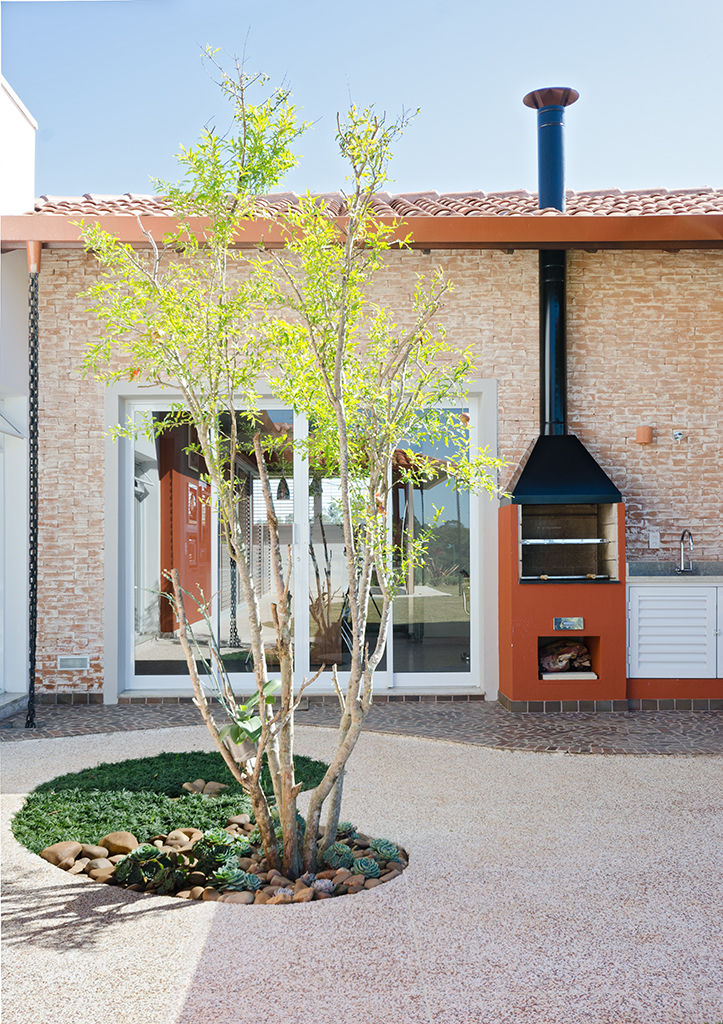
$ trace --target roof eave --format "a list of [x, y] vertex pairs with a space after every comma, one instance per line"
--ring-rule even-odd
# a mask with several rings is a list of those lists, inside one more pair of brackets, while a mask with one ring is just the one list
[[[723, 248], [723, 214], [659, 214], [655, 215], [494, 216], [378, 218], [380, 222], [398, 226], [398, 237], [412, 236], [413, 249], [532, 249], [649, 248]], [[3, 249], [20, 248], [33, 239], [55, 247], [76, 247], [81, 245], [77, 224], [81, 215], [67, 216], [37, 213], [0, 217], [0, 235]], [[97, 223], [124, 242], [140, 246], [149, 244], [142, 231], [149, 231], [158, 242], [174, 229], [175, 219], [167, 216], [142, 216], [138, 219], [127, 215], [109, 215], [94, 217], [85, 215], [85, 223]], [[263, 243], [269, 247], [283, 247], [284, 232], [271, 221], [260, 218], [250, 222], [238, 238], [238, 247], [252, 247]], [[194, 218], [190, 221], [195, 233], [202, 234], [209, 222], [203, 218]]]

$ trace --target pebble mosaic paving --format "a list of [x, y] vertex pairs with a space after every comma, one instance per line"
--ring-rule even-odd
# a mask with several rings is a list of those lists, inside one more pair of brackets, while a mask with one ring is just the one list
[[[723, 754], [723, 713], [716, 711], [652, 711], [619, 713], [511, 714], [494, 702], [475, 701], [465, 702], [415, 703], [407, 701], [372, 706], [365, 727], [373, 732], [410, 735], [500, 749], [568, 752], [572, 754], [691, 755]], [[24, 729], [25, 714], [18, 714], [0, 724], [0, 741], [16, 741], [137, 730], [168, 728], [202, 724], [198, 711], [191, 704], [139, 704], [135, 705], [41, 705], [36, 710], [36, 729]], [[298, 710], [297, 724], [335, 728], [339, 710], [333, 706], [312, 704], [305, 710]]]

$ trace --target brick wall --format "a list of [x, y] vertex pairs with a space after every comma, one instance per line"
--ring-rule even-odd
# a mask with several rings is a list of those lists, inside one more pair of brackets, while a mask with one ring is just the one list
[[[570, 253], [568, 280], [569, 424], [621, 489], [628, 507], [628, 559], [673, 560], [682, 527], [690, 527], [695, 537], [695, 559], [723, 560], [721, 532], [721, 381], [723, 377], [723, 252], [608, 252]], [[102, 686], [103, 560], [103, 388], [79, 374], [84, 347], [97, 330], [78, 293], [88, 286], [96, 267], [81, 251], [45, 251], [40, 286], [41, 327], [40, 480], [41, 511], [38, 658], [39, 685], [45, 690], [99, 690]], [[476, 376], [498, 380], [500, 454], [511, 464], [504, 483], [538, 432], [538, 304], [536, 252], [459, 251], [391, 254], [388, 273], [378, 282], [374, 298], [397, 307], [407, 304], [418, 272], [430, 272], [441, 263], [455, 286], [441, 316], [451, 341], [476, 352]], [[90, 672], [58, 672], [57, 654], [89, 654]], [[655, 426], [655, 444], [635, 445], [635, 428], [643, 423]], [[661, 549], [648, 549], [648, 530], [660, 529]], [[678, 446], [671, 437], [672, 429], [682, 428], [687, 438]]]
[[[88, 303], [77, 295], [91, 283], [95, 262], [79, 252], [49, 250], [43, 253], [39, 292], [40, 317], [39, 402], [39, 560], [37, 661], [38, 687], [43, 690], [100, 692], [103, 684], [104, 464], [103, 386], [80, 376], [84, 345], [93, 335], [95, 324], [84, 310]], [[90, 658], [90, 671], [58, 671], [58, 655], [83, 654]]]

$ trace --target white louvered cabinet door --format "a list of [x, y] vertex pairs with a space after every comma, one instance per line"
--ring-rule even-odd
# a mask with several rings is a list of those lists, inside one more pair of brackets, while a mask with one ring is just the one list
[[715, 678], [717, 673], [717, 587], [680, 586], [629, 586], [629, 677], [634, 678]]

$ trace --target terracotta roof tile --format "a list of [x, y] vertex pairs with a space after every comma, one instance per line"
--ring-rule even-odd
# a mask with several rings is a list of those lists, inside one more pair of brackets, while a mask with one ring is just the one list
[[[565, 216], [555, 209], [538, 210], [536, 194], [519, 190], [491, 193], [472, 191], [440, 194], [434, 191], [402, 193], [394, 195], [382, 191], [374, 196], [371, 207], [379, 216], [416, 217], [547, 216]], [[723, 213], [723, 188], [672, 189], [651, 189], [624, 191], [614, 189], [579, 192], [568, 191], [566, 195], [566, 216], [632, 216]], [[82, 196], [41, 196], [35, 203], [34, 213], [64, 216], [172, 216], [173, 212], [163, 197], [142, 194], [104, 195], [88, 193]], [[260, 215], [288, 210], [299, 200], [295, 193], [285, 192], [258, 197], [257, 204]], [[340, 216], [346, 211], [342, 193], [323, 193], [317, 198], [324, 204], [330, 216]]]

